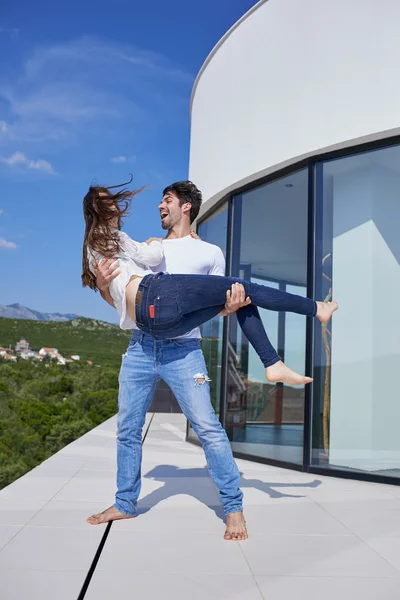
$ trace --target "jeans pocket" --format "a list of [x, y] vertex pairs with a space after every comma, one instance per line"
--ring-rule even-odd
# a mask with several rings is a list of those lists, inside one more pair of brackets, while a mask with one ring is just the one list
[[179, 305], [177, 300], [175, 297], [165, 296], [158, 296], [154, 301], [154, 325], [158, 326], [162, 328], [165, 326], [170, 326], [178, 321], [181, 317]]
[[126, 353], [127, 353], [135, 348], [138, 344], [139, 343], [138, 340], [130, 340]]

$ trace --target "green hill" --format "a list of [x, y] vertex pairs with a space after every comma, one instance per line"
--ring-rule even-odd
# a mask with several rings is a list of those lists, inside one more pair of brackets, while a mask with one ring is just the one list
[[55, 347], [66, 358], [78, 354], [82, 360], [90, 360], [99, 364], [121, 363], [121, 357], [127, 347], [131, 332], [122, 330], [117, 326], [102, 321], [83, 318], [80, 318], [65, 322], [53, 322], [33, 321], [17, 319], [0, 318], [0, 346], [15, 348], [16, 343], [23, 337], [28, 341], [32, 349], [37, 351], [44, 347]]

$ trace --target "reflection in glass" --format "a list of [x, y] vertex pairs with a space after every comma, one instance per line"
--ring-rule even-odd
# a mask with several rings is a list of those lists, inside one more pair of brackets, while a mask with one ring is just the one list
[[[222, 349], [223, 317], [216, 317], [201, 326], [202, 342], [202, 350], [204, 355], [210, 380], [210, 386], [211, 402], [218, 416], [219, 414], [221, 382]], [[227, 204], [225, 204], [207, 220], [201, 223], [198, 229], [198, 234], [202, 240], [216, 245], [220, 247], [226, 257], [228, 213]], [[191, 427], [189, 429], [189, 437], [197, 437]]]
[[317, 222], [320, 234], [316, 250], [316, 289], [322, 297], [330, 298], [331, 291], [341, 305], [329, 328], [323, 329], [318, 323], [315, 328], [315, 345], [316, 378], [314, 387], [313, 442], [312, 464], [400, 477], [400, 405], [396, 390], [396, 378], [400, 365], [400, 338], [397, 320], [397, 308], [400, 291], [400, 237], [398, 233], [400, 218], [400, 147], [396, 146], [317, 165]]
[[[305, 169], [289, 176], [258, 188], [234, 198], [233, 213], [233, 228], [232, 275], [242, 277], [251, 281], [299, 294], [306, 294], [307, 257], [308, 174]], [[272, 459], [301, 463], [303, 455], [304, 389], [270, 384], [265, 380], [265, 369], [234, 318], [230, 318], [229, 331], [227, 410], [226, 415], [226, 428], [234, 450], [244, 453]], [[291, 367], [303, 373], [305, 369], [305, 336], [306, 318], [299, 316], [260, 310], [260, 314], [269, 336], [284, 361]]]

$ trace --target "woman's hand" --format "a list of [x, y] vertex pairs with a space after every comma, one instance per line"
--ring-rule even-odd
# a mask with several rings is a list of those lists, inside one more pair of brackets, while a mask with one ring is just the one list
[[156, 237], [152, 237], [147, 240], [146, 239], [146, 243], [149, 245], [151, 242], [156, 241], [161, 242], [164, 240], [161, 238]]
[[190, 235], [193, 239], [201, 239], [197, 234], [195, 231], [191, 230]]

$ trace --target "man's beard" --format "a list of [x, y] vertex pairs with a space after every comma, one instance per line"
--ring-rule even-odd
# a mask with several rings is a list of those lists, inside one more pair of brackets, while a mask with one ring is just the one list
[[161, 226], [163, 230], [169, 230], [177, 223], [174, 223], [172, 217], [171, 219], [171, 215], [168, 215], [166, 218], [161, 221]]

